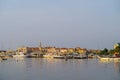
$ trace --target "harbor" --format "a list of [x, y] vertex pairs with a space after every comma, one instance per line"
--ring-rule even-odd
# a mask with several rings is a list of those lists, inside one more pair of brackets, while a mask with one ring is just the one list
[[79, 80], [83, 79], [88, 80], [90, 79], [95, 80], [118, 80], [120, 79], [119, 74], [120, 76], [120, 59], [119, 54], [116, 50], [120, 49], [118, 47], [113, 49], [111, 54], [111, 51], [106, 49], [106, 48], [102, 50], [89, 50], [85, 48], [75, 47], [77, 48], [66, 48], [48, 47], [43, 47], [39, 46], [37, 47], [20, 47], [15, 51], [10, 50], [8, 51], [1, 51], [0, 54], [0, 80], [34, 80], [32, 79], [40, 80], [38, 79], [45, 80], [61, 80], [61, 78], [64, 80], [74, 80], [72, 79]]
[[120, 80], [120, 0], [0, 0], [0, 80]]

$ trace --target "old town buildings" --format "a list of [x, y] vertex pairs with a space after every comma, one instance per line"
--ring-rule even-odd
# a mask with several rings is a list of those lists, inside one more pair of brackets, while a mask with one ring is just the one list
[[39, 52], [47, 54], [56, 55], [61, 54], [61, 55], [73, 53], [84, 54], [86, 54], [88, 52], [87, 49], [78, 47], [76, 48], [63, 48], [49, 47], [21, 47], [17, 49], [17, 52], [30, 53], [35, 52]]

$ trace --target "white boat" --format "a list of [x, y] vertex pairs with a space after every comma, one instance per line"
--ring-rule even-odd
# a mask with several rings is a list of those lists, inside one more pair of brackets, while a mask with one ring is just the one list
[[64, 56], [58, 55], [54, 55], [53, 58], [58, 59], [64, 59], [66, 57]]
[[77, 54], [79, 55], [74, 55], [73, 58], [76, 59], [86, 59], [88, 57], [84, 54]]
[[15, 53], [17, 54], [13, 55], [12, 54], [13, 58], [25, 58], [27, 56], [25, 55], [21, 52], [18, 52], [20, 53]]
[[45, 54], [47, 55], [43, 55], [43, 58], [53, 58], [53, 55]]
[[120, 58], [118, 57], [112, 57], [114, 58], [110, 57], [112, 58], [107, 57], [109, 58], [105, 57], [107, 58], [101, 57], [103, 58], [99, 58], [100, 62], [120, 62]]

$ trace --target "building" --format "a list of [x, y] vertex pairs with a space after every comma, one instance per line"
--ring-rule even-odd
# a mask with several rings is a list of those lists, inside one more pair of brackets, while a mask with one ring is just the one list
[[44, 48], [47, 54], [48, 53], [53, 53], [53, 54], [57, 53], [56, 48], [54, 47], [46, 47]]
[[18, 52], [28, 53], [29, 51], [28, 52], [28, 47], [20, 47], [17, 49], [17, 53]]
[[68, 48], [60, 48], [60, 53], [61, 55], [69, 53], [68, 52]]
[[116, 43], [115, 45], [114, 43], [114, 49], [119, 46], [120, 48], [120, 43]]
[[75, 52], [79, 53], [80, 54], [86, 54], [88, 52], [87, 49], [78, 47], [76, 49], [75, 47]]
[[34, 52], [40, 52], [41, 48], [37, 47], [21, 47], [17, 49], [17, 52], [29, 53]]
[[68, 52], [70, 53], [74, 53], [75, 51], [75, 49], [73, 48], [68, 48]]

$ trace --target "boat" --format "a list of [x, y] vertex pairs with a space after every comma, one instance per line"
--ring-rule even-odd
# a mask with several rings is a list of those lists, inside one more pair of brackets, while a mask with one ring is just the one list
[[87, 57], [75, 56], [72, 58], [77, 59], [86, 59]]
[[103, 57], [97, 56], [100, 62], [120, 62], [120, 57]]
[[65, 59], [67, 57], [59, 55], [54, 55], [53, 58], [58, 59]]
[[2, 60], [7, 60], [7, 58], [2, 58]]
[[78, 54], [80, 55], [74, 55], [73, 58], [76, 59], [87, 59], [87, 56], [83, 54]]
[[25, 58], [27, 56], [23, 55], [13, 55], [13, 58]]
[[27, 56], [25, 55], [21, 52], [20, 52], [18, 53], [17, 53], [13, 55], [12, 54], [13, 58], [25, 58]]
[[42, 58], [43, 56], [43, 54], [40, 54], [32, 52], [33, 53], [27, 53], [26, 56], [28, 58]]
[[53, 58], [58, 59], [73, 59], [73, 56], [69, 55], [54, 55]]
[[0, 57], [0, 61], [4, 60], [8, 60], [7, 59], [6, 57]]
[[6, 60], [10, 57], [8, 56], [2, 56], [1, 55], [0, 60]]
[[102, 62], [120, 62], [120, 57], [103, 57], [99, 58], [99, 61]]
[[47, 55], [43, 55], [43, 58], [53, 58], [53, 55], [45, 54]]

